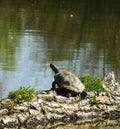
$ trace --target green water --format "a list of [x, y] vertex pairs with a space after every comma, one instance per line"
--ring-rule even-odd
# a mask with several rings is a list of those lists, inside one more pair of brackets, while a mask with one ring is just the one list
[[94, 75], [103, 78], [104, 75], [110, 71], [114, 71], [118, 79], [120, 78], [120, 23], [120, 1], [118, 0], [69, 0], [71, 1], [63, 0], [29, 0], [18, 0], [1, 0], [0, 7], [0, 98], [7, 97], [9, 91], [18, 89], [21, 86], [29, 86], [33, 87], [37, 90], [46, 90], [51, 88], [51, 84], [53, 80], [54, 75], [52, 71], [49, 67], [49, 64], [52, 63], [56, 64], [62, 70], [68, 70], [78, 75]]

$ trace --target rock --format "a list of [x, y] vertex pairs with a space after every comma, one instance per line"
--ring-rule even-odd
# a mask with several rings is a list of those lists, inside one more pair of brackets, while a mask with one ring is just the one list
[[36, 115], [35, 116], [39, 114], [40, 114], [40, 112], [36, 110], [32, 109], [29, 109], [29, 111], [30, 115], [34, 115], [32, 116]]
[[18, 120], [16, 117], [17, 116], [13, 114], [13, 115], [8, 116], [4, 116], [2, 119], [3, 124], [7, 126], [12, 127], [16, 125], [19, 125]]
[[100, 96], [96, 97], [97, 98], [95, 99], [101, 103], [107, 104], [111, 104], [110, 101], [109, 97], [105, 96]]
[[29, 115], [30, 117], [29, 112], [25, 112], [27, 113], [22, 113], [17, 115], [17, 119], [18, 119], [20, 125], [24, 125], [29, 117]]
[[120, 96], [120, 85], [117, 81], [115, 77], [115, 76], [114, 72], [111, 72], [109, 73], [104, 77], [103, 82], [104, 87], [110, 94]]
[[8, 109], [3, 109], [1, 110], [0, 111], [0, 116], [8, 114], [9, 110], [8, 112]]
[[23, 106], [16, 106], [18, 107], [14, 107], [14, 111], [19, 112], [17, 111], [24, 112], [28, 110], [28, 108], [24, 106]]

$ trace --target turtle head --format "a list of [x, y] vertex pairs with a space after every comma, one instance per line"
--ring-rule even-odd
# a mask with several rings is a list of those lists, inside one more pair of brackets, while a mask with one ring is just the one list
[[58, 68], [54, 65], [52, 64], [50, 64], [51, 69], [55, 72], [55, 74], [59, 73], [60, 72]]

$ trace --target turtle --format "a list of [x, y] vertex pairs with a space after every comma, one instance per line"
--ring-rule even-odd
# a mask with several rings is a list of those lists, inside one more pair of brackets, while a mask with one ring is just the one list
[[53, 83], [52, 84], [52, 90], [60, 89], [58, 90], [64, 93], [66, 97], [69, 97], [79, 95], [83, 93], [85, 93], [85, 97], [86, 95], [86, 93], [84, 91], [85, 87], [81, 81], [80, 81], [79, 77], [78, 77], [74, 74], [68, 71], [63, 71], [59, 72], [61, 71], [55, 66], [56, 65], [50, 64], [51, 69], [53, 70], [55, 74]]

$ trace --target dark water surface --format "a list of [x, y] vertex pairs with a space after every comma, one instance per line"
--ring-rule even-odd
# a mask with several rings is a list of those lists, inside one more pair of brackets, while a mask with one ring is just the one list
[[9, 92], [17, 89], [21, 86], [29, 86], [33, 87], [37, 90], [45, 90], [50, 89], [54, 74], [50, 68], [49, 69], [49, 64], [52, 63], [56, 64], [62, 70], [68, 70], [78, 75], [94, 75], [103, 78], [104, 74], [110, 71], [114, 71], [118, 79], [120, 79], [120, 0], [56, 0], [18, 0], [1, 0], [0, 3], [0, 98], [8, 97], [7, 96]]
[[49, 123], [48, 125], [40, 125], [36, 126], [32, 125], [27, 125], [27, 127], [9, 128], [4, 128], [7, 129], [120, 129], [120, 120], [105, 120], [103, 121], [99, 120], [101, 121], [97, 121], [91, 120], [92, 121], [83, 122], [84, 120], [80, 121], [78, 121], [69, 123], [67, 122], [65, 123], [61, 122], [57, 122], [54, 124], [50, 123], [52, 124]]

